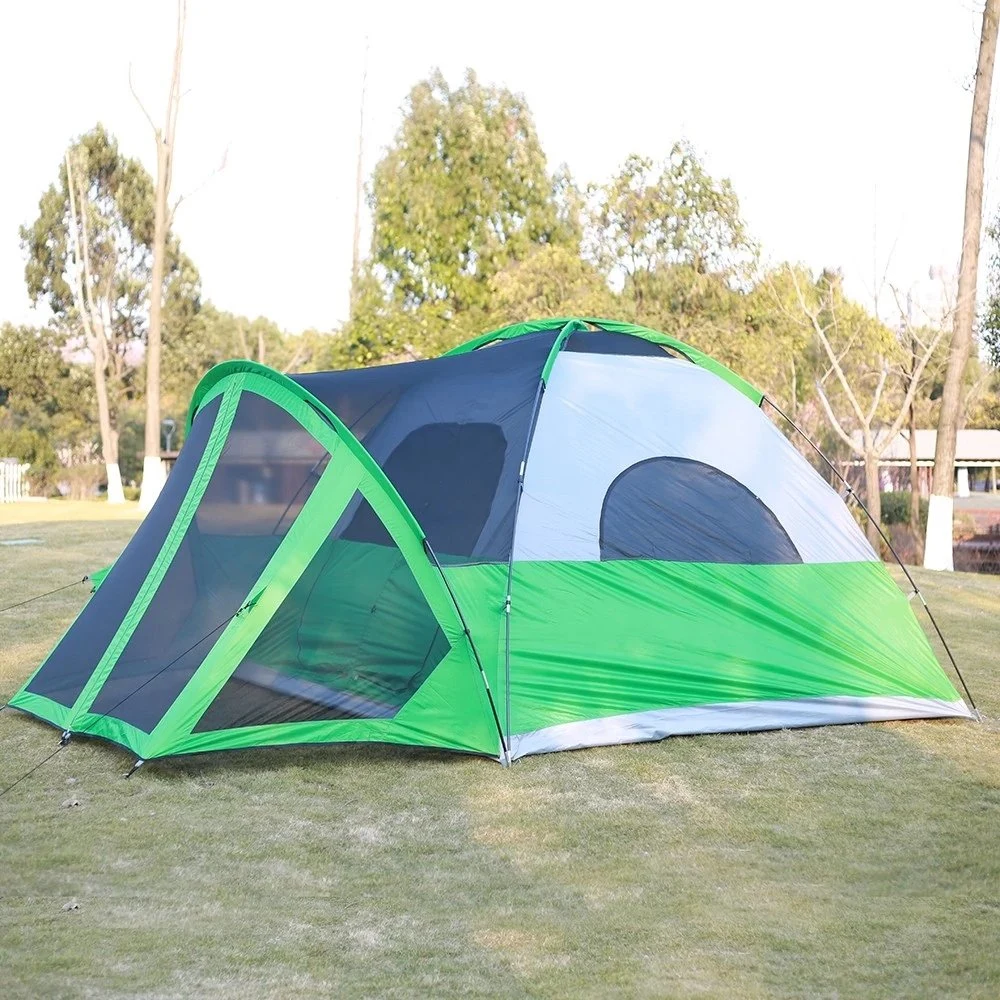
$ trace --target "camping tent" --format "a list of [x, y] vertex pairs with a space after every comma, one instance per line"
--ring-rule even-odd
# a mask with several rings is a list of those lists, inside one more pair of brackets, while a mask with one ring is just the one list
[[968, 714], [902, 595], [841, 500], [761, 411], [762, 394], [717, 362], [662, 333], [604, 320], [546, 320], [497, 330], [433, 360], [357, 370], [286, 376], [249, 361], [226, 362], [207, 373], [194, 394], [186, 443], [157, 503], [66, 634], [10, 704], [69, 731], [107, 738], [145, 758], [263, 745], [375, 741], [449, 748], [510, 760], [527, 754], [683, 734]]

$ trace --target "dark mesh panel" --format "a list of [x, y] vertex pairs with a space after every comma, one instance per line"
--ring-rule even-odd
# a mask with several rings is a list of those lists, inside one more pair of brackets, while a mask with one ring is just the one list
[[[435, 423], [414, 430], [395, 448], [383, 467], [388, 478], [404, 498], [441, 559], [453, 561], [460, 556], [468, 557], [473, 553], [491, 509], [504, 462], [506, 443], [502, 430], [495, 424], [471, 423], [467, 424]], [[353, 540], [387, 543], [387, 530], [368, 505], [363, 505], [344, 535]]]
[[676, 457], [660, 457], [637, 463], [619, 475], [608, 490], [602, 509], [600, 528], [601, 560], [648, 559], [671, 561], [758, 564], [802, 562], [798, 552], [773, 513], [743, 485], [720, 470], [700, 462]]
[[[404, 441], [416, 431], [438, 423], [447, 429], [437, 436], [428, 430], [423, 440], [423, 458], [435, 471], [431, 483], [414, 474], [401, 483], [389, 473], [406, 504], [413, 510], [475, 510], [477, 521], [483, 506], [481, 468], [463, 474], [461, 447], [455, 451], [455, 425], [495, 425], [505, 441], [502, 466], [493, 483], [487, 515], [477, 536], [473, 539], [471, 521], [457, 530], [445, 515], [428, 524], [417, 514], [435, 551], [461, 562], [506, 561], [510, 554], [518, 474], [542, 368], [557, 334], [551, 331], [524, 336], [489, 349], [438, 359], [339, 372], [298, 375], [293, 378], [323, 402], [346, 423], [384, 470]], [[492, 476], [494, 450], [491, 443], [488, 475]], [[428, 446], [433, 443], [440, 451], [435, 456]], [[467, 438], [487, 434], [474, 431]]]
[[251, 589], [314, 488], [329, 456], [324, 447], [284, 410], [251, 391], [242, 394], [227, 441], [196, 513], [150, 605], [108, 677], [90, 711], [114, 716], [145, 732], [151, 731], [200, 665], [231, 618], [252, 595]]
[[605, 331], [579, 331], [570, 335], [563, 349], [571, 352], [601, 354], [647, 356], [666, 357], [679, 355], [662, 345], [630, 335]]
[[348, 537], [350, 524], [378, 521], [376, 514], [358, 493], [231, 678], [225, 684], [195, 728], [199, 732], [276, 723], [363, 718], [391, 718], [403, 707], [450, 648], [399, 549], [383, 530], [382, 540], [361, 540]]
[[73, 705], [121, 624], [152, 564], [158, 554], [173, 523], [206, 447], [220, 404], [220, 396], [207, 404], [196, 416], [189, 435], [156, 503], [142, 522], [100, 587], [85, 606], [74, 624], [29, 684], [26, 690], [49, 698], [67, 707]]

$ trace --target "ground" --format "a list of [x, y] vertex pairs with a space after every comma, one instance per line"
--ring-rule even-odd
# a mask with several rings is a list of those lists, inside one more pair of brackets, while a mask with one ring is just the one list
[[[484, 759], [368, 746], [244, 752], [157, 762], [124, 781], [131, 757], [105, 744], [76, 741], [0, 800], [0, 996], [15, 997], [470, 997], [995, 997], [1000, 995], [1000, 674], [1000, 577], [915, 573], [986, 716], [985, 722], [931, 721], [691, 738], [525, 759], [507, 771]], [[81, 577], [115, 558], [139, 520], [134, 508], [54, 502], [0, 506], [0, 607]], [[38, 663], [86, 598], [78, 586], [0, 616], [0, 704]], [[0, 715], [0, 789], [45, 757], [58, 744], [55, 731], [8, 709]]]

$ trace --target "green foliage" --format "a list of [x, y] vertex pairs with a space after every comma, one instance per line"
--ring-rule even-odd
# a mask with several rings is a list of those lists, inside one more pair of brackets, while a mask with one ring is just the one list
[[[79, 138], [69, 150], [75, 168], [86, 178], [88, 193], [86, 204], [77, 208], [86, 214], [91, 246], [90, 261], [94, 276], [92, 292], [112, 303], [112, 326], [126, 336], [135, 336], [142, 329], [142, 311], [148, 286], [153, 228], [153, 182], [141, 163], [120, 153], [116, 139], [100, 124]], [[27, 256], [25, 278], [29, 295], [34, 302], [45, 301], [58, 320], [71, 321], [74, 309], [71, 290], [66, 278], [70, 251], [69, 194], [66, 163], [61, 161], [56, 181], [43, 192], [35, 222], [20, 229], [21, 244]]]
[[987, 300], [979, 318], [979, 334], [989, 363], [996, 368], [1000, 368], [1000, 212], [988, 228], [986, 234], [989, 245]]
[[29, 477], [36, 492], [52, 492], [61, 467], [58, 451], [86, 455], [93, 449], [94, 440], [92, 384], [84, 367], [71, 361], [65, 336], [50, 328], [41, 329], [5, 324], [0, 327], [0, 455], [15, 457], [30, 464]]
[[[911, 493], [906, 491], [881, 492], [881, 520], [884, 525], [908, 525], [910, 518]], [[929, 502], [926, 498], [920, 497], [920, 529], [922, 533], [926, 533], [927, 516]]]
[[[168, 333], [163, 350], [163, 385], [164, 413], [170, 412], [181, 424], [193, 390], [203, 375], [214, 365], [235, 358], [248, 358], [283, 371], [303, 371], [329, 360], [329, 337], [316, 331], [307, 331], [296, 335], [284, 333], [274, 322], [263, 317], [252, 319], [220, 310], [211, 303], [199, 304], [196, 310], [187, 305], [176, 326], [169, 297], [165, 328]], [[191, 300], [181, 298], [181, 307]]]
[[470, 70], [463, 85], [453, 91], [439, 72], [412, 88], [395, 142], [374, 170], [370, 200], [374, 223], [371, 259], [383, 276], [391, 300], [410, 309], [426, 303], [446, 303], [452, 313], [486, 305], [488, 280], [512, 260], [522, 258], [533, 244], [551, 242], [559, 227], [544, 157], [525, 99], [504, 89], [482, 86]]
[[371, 258], [356, 287], [351, 320], [336, 351], [347, 363], [366, 364], [397, 353], [431, 353], [481, 329], [490, 310], [491, 280], [508, 266], [527, 257], [535, 246], [551, 244], [574, 245], [579, 241], [579, 197], [567, 173], [550, 178], [531, 114], [523, 98], [505, 89], [481, 85], [470, 70], [461, 86], [453, 90], [438, 71], [412, 89], [394, 143], [374, 170], [369, 200], [373, 218]]
[[656, 276], [678, 265], [696, 274], [744, 275], [755, 254], [739, 211], [739, 202], [729, 180], [710, 177], [689, 143], [679, 142], [662, 163], [634, 154], [628, 157], [617, 175], [604, 186], [591, 188], [589, 217], [584, 244], [588, 255], [609, 279], [624, 278], [627, 294], [635, 303], [637, 318], [642, 320], [647, 300], [656, 296]]
[[969, 413], [964, 426], [969, 428], [990, 429], [1000, 429], [1000, 371], [994, 370], [985, 374], [984, 380], [985, 384], [981, 391], [972, 402]]
[[525, 259], [511, 263], [490, 280], [490, 315], [488, 327], [498, 327], [526, 319], [559, 316], [614, 316], [620, 312], [617, 298], [596, 268], [568, 246], [546, 245], [534, 248]]
[[59, 460], [50, 439], [40, 432], [25, 426], [11, 427], [0, 421], [0, 458], [12, 457], [30, 465], [27, 476], [34, 493], [51, 494], [54, 490], [60, 468]]
[[[94, 271], [94, 292], [101, 293], [98, 284], [110, 283], [110, 300], [115, 306], [114, 325], [137, 326], [148, 278], [153, 227], [153, 181], [140, 162], [120, 154], [117, 140], [100, 124], [78, 139], [69, 150], [76, 169], [82, 172], [87, 181], [88, 197], [85, 207], [91, 240], [91, 265]], [[56, 317], [65, 318], [73, 313], [73, 297], [66, 279], [67, 259], [70, 251], [69, 194], [65, 160], [59, 163], [58, 180], [47, 188], [40, 200], [38, 218], [29, 226], [21, 226], [21, 244], [27, 255], [24, 276], [32, 301], [45, 301]]]
[[[154, 214], [154, 182], [140, 162], [121, 153], [116, 139], [100, 124], [76, 140], [68, 151], [74, 173], [84, 177], [88, 197], [76, 210], [87, 222], [91, 279], [88, 291], [105, 320], [104, 329], [94, 332], [105, 337], [109, 356], [107, 375], [113, 427], [117, 428], [119, 410], [141, 393], [144, 383], [139, 362], [147, 324]], [[43, 192], [36, 220], [20, 229], [21, 245], [26, 257], [25, 280], [30, 299], [47, 305], [67, 343], [83, 351], [86, 347], [68, 279], [74, 261], [67, 168], [65, 158], [59, 165], [56, 181]], [[176, 239], [168, 235], [165, 295], [164, 342], [190, 340], [200, 305], [200, 277], [192, 261], [182, 253]]]

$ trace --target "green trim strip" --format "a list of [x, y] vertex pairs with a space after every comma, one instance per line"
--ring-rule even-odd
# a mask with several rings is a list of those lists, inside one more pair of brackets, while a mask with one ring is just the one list
[[9, 707], [24, 711], [66, 731], [70, 721], [72, 710], [47, 697], [35, 694], [26, 690], [27, 686], [41, 665], [40, 664], [24, 683], [20, 690], [8, 702]]
[[229, 430], [236, 412], [240, 391], [239, 383], [234, 380], [224, 396], [212, 431], [190, 487], [161, 550], [136, 595], [118, 630], [74, 705], [70, 715], [71, 725], [75, 724], [77, 716], [90, 706], [145, 613], [166, 573], [192, 520], [227, 440]]
[[[231, 361], [214, 366], [202, 379], [194, 393], [188, 415], [188, 427], [197, 411], [224, 388], [224, 380], [239, 374], [254, 375], [273, 383], [300, 400], [316, 411], [328, 422], [365, 469], [381, 486], [392, 499], [401, 514], [421, 540], [425, 537], [422, 527], [409, 510], [395, 488], [369, 453], [337, 415], [309, 391], [283, 374], [266, 366], [250, 361]], [[255, 390], [266, 397], [271, 398], [266, 391]]]
[[250, 608], [230, 621], [188, 683], [148, 737], [148, 748], [143, 756], [150, 758], [169, 751], [179, 734], [189, 734], [277, 611], [358, 489], [360, 470], [344, 468], [344, 463], [334, 461], [334, 456], [344, 450], [338, 439], [332, 444], [331, 458], [314, 490], [247, 595], [259, 595], [259, 600]]
[[[303, 723], [248, 728], [242, 736], [232, 729], [216, 733], [192, 733], [198, 721], [275, 612], [358, 489], [392, 535], [452, 650], [442, 663], [462, 656], [465, 681], [469, 682], [484, 720], [494, 730], [485, 679], [473, 680], [473, 673], [480, 674], [472, 649], [472, 637], [465, 632], [442, 575], [424, 551], [422, 530], [382, 471], [345, 425], [292, 381], [259, 365], [249, 369], [241, 363], [239, 371], [231, 370], [199, 397], [203, 406], [235, 379], [244, 391], [253, 391], [284, 409], [328, 450], [332, 457], [316, 488], [249, 594], [261, 596], [252, 609], [232, 620], [171, 708], [150, 735], [140, 734], [137, 750], [144, 759], [197, 749], [217, 749], [238, 745], [297, 742], [304, 741]], [[337, 721], [331, 735], [330, 723], [317, 723], [326, 734], [323, 741], [340, 741], [345, 722]], [[392, 722], [405, 720], [406, 705], [392, 721], [381, 720], [382, 727], [389, 725], [389, 736], [379, 735], [374, 738], [413, 743], [412, 737], [391, 739]], [[370, 735], [375, 720], [358, 720], [352, 731]], [[481, 740], [474, 746], [462, 743], [455, 748], [484, 752]], [[497, 732], [495, 751], [499, 753], [500, 737]], [[322, 512], [312, 517], [307, 512]]]
[[[384, 474], [372, 475], [356, 449], [350, 446], [353, 437], [346, 428], [340, 429], [300, 394], [291, 390], [285, 378], [247, 369], [231, 372], [202, 395], [202, 404], [222, 393], [228, 416], [224, 429], [220, 423], [222, 407], [191, 489], [202, 479], [199, 499], [215, 466], [215, 445], [225, 441], [241, 393], [251, 390], [284, 409], [329, 450], [331, 459], [319, 483], [248, 595], [255, 603], [229, 622], [191, 679], [150, 735], [113, 717], [76, 711], [77, 731], [123, 744], [144, 759], [189, 751], [309, 741], [302, 723], [193, 734], [193, 727], [272, 616], [355, 492], [359, 490], [387, 526], [452, 650], [393, 720], [357, 720], [346, 727], [343, 721], [320, 723], [308, 730], [327, 743], [348, 739], [374, 739], [405, 743], [426, 743], [493, 755], [499, 752], [500, 742], [489, 707], [485, 683], [476, 666], [471, 645], [449, 595], [446, 581], [424, 552], [422, 532], [414, 531], [412, 515], [399, 509], [399, 495], [386, 489]], [[453, 699], [463, 705], [464, 731], [452, 739], [427, 729], [422, 714]], [[36, 698], [23, 706], [49, 721], [56, 721], [49, 699]], [[92, 701], [114, 663], [108, 662], [102, 681], [91, 678]], [[179, 515], [167, 539], [184, 537]], [[138, 594], [128, 616], [138, 609]], [[473, 721], [469, 713], [478, 710], [480, 717]], [[198, 504], [189, 493], [193, 509]]]
[[[543, 366], [540, 378], [543, 389], [548, 383], [549, 377], [559, 354], [571, 334], [575, 332], [588, 329], [584, 321], [572, 320], [566, 323], [555, 340]], [[529, 434], [527, 453], [530, 449], [530, 442], [538, 416], [536, 411]], [[516, 532], [516, 516], [514, 529]]]
[[666, 334], [638, 325], [600, 318], [583, 318], [565, 317], [526, 322], [506, 327], [480, 336], [449, 350], [444, 356], [463, 354], [480, 348], [494, 342], [511, 339], [528, 334], [564, 328], [569, 323], [583, 324], [579, 329], [586, 329], [588, 325], [600, 330], [632, 336], [669, 347], [686, 357], [693, 363], [719, 376], [760, 406], [764, 394], [730, 369], [696, 348]]

